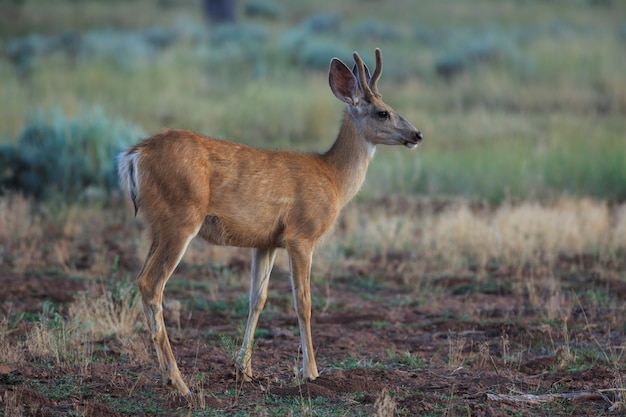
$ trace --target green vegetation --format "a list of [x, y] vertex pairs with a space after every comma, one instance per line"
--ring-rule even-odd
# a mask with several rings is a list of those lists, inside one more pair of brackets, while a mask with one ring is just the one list
[[[426, 139], [418, 153], [397, 149], [380, 149], [360, 198], [377, 197], [391, 193], [454, 195], [497, 203], [511, 199], [550, 199], [564, 194], [622, 201], [626, 196], [626, 147], [622, 147], [626, 93], [623, 23], [618, 17], [626, 12], [622, 2], [497, 2], [483, 0], [470, 4], [431, 1], [416, 3], [397, 0], [395, 7], [382, 7], [374, 1], [310, 6], [300, 2], [253, 2], [242, 8], [239, 25], [209, 28], [190, 1], [167, 7], [140, 0], [133, 1], [129, 8], [108, 7], [96, 0], [66, 4], [66, 14], [26, 1], [19, 8], [20, 20], [3, 27], [1, 42], [10, 59], [0, 60], [0, 75], [3, 80], [0, 102], [8, 104], [0, 117], [4, 142], [19, 144], [15, 154], [22, 155], [21, 138], [36, 114], [52, 114], [54, 119], [85, 119], [83, 108], [98, 106], [109, 118], [112, 137], [121, 117], [150, 135], [165, 127], [182, 127], [263, 147], [324, 150], [334, 137], [342, 109], [325, 87], [325, 71], [332, 55], [349, 61], [351, 50], [359, 50], [369, 63], [374, 46], [382, 47], [386, 62], [381, 88], [389, 102], [424, 132]], [[72, 153], [63, 166], [78, 166], [84, 155]], [[141, 18], [134, 22], [127, 14], [141, 8]], [[42, 13], [50, 13], [45, 25], [39, 25]], [[130, 130], [135, 139], [146, 134]], [[128, 139], [116, 137], [117, 145]]]
[[58, 112], [46, 115], [36, 111], [19, 135], [16, 145], [5, 145], [0, 148], [0, 159], [3, 169], [0, 173], [0, 189], [21, 192], [28, 196], [38, 198], [59, 199], [72, 201], [93, 194], [102, 197], [101, 193], [117, 188], [117, 178], [113, 156], [136, 141], [142, 131], [120, 119], [111, 120], [104, 115], [99, 108], [81, 113], [76, 119], [70, 120]]
[[[253, 0], [239, 3], [239, 24], [212, 28], [200, 14], [200, 1], [15, 0], [0, 2], [0, 248], [0, 394], [0, 415], [24, 415], [66, 412], [70, 415], [232, 415], [375, 416], [404, 415], [612, 415], [623, 404], [626, 310], [624, 303], [626, 238], [626, 3], [616, 0], [345, 1]], [[327, 88], [327, 64], [334, 55], [349, 62], [354, 49], [372, 66], [374, 47], [382, 47], [386, 67], [379, 86], [386, 100], [426, 135], [418, 151], [379, 147], [358, 200], [348, 206], [332, 234], [316, 249], [313, 273], [313, 333], [322, 378], [310, 385], [299, 378], [299, 339], [284, 255], [278, 256], [267, 303], [255, 335], [254, 383], [240, 384], [232, 367], [247, 314], [249, 251], [192, 243], [165, 292], [164, 313], [181, 370], [197, 396], [187, 400], [170, 394], [157, 378], [158, 368], [135, 283], [128, 278], [137, 274], [149, 246], [140, 221], [116, 194], [115, 155], [124, 147], [165, 127], [186, 128], [260, 147], [324, 151], [335, 137], [343, 109]], [[485, 401], [485, 393], [502, 394], [568, 392], [589, 387], [602, 390], [615, 410], [603, 401], [515, 405]]]

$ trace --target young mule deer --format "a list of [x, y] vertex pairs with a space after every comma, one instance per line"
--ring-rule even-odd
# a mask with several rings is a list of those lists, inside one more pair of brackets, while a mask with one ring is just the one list
[[286, 248], [289, 257], [294, 303], [300, 328], [304, 378], [312, 380], [318, 376], [310, 328], [311, 311], [310, 278], [312, 254], [316, 243], [332, 226], [341, 210], [360, 189], [377, 144], [400, 145], [413, 149], [422, 141], [422, 133], [382, 101], [376, 85], [382, 71], [381, 50], [376, 49], [376, 67], [372, 76], [358, 54], [354, 53], [355, 66], [352, 71], [336, 58], [330, 62], [329, 83], [333, 94], [347, 105], [337, 140], [325, 154], [263, 150], [203, 136], [187, 130], [166, 130], [130, 148], [119, 156], [119, 173], [123, 189], [130, 195], [136, 211], [141, 211], [152, 241], [145, 263], [137, 278], [145, 312], [164, 380], [183, 395], [190, 393], [179, 372], [167, 335], [162, 312], [162, 296], [166, 282], [179, 262], [192, 238], [199, 236], [214, 244], [253, 248], [252, 259], [249, 315], [242, 345], [236, 360], [238, 370], [247, 380], [252, 376], [251, 360], [254, 331], [267, 297], [268, 283], [277, 248]]

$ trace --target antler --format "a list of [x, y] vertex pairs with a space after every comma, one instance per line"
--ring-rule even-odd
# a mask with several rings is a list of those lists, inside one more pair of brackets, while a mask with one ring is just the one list
[[376, 63], [376, 67], [370, 81], [370, 87], [373, 93], [378, 96], [380, 95], [377, 89], [377, 83], [382, 73], [382, 54], [380, 48], [375, 48]]
[[365, 66], [361, 58], [357, 52], [353, 52], [353, 57], [358, 70], [359, 82], [364, 94], [366, 101], [372, 98], [374, 94], [371, 90], [367, 81], [366, 75]]
[[352, 53], [358, 70], [359, 81], [363, 90], [364, 96], [368, 100], [375, 96], [380, 96], [377, 89], [377, 82], [381, 75], [382, 71], [382, 55], [380, 49], [376, 48], [375, 52], [376, 58], [376, 68], [369, 82], [369, 84], [366, 76], [366, 70], [363, 61], [357, 52]]

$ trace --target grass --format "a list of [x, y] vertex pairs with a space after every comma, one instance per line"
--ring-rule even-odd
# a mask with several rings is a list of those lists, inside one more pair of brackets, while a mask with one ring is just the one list
[[[0, 61], [0, 75], [4, 82], [0, 102], [10, 104], [0, 117], [4, 142], [15, 142], [24, 122], [37, 109], [60, 111], [71, 119], [85, 106], [96, 105], [113, 117], [120, 115], [152, 134], [165, 126], [182, 127], [258, 146], [323, 151], [333, 139], [343, 110], [325, 88], [325, 70], [306, 70], [284, 40], [299, 31], [320, 44], [341, 45], [361, 51], [369, 63], [374, 45], [384, 48], [387, 68], [380, 85], [386, 99], [425, 133], [426, 141], [418, 154], [396, 149], [379, 150], [361, 198], [378, 198], [389, 193], [460, 195], [467, 198], [498, 203], [512, 199], [548, 199], [565, 195], [584, 196], [623, 201], [626, 154], [621, 144], [626, 104], [626, 84], [621, 75], [626, 67], [617, 19], [624, 6], [616, 1], [605, 7], [578, 4], [510, 3], [495, 5], [488, 1], [474, 3], [470, 11], [463, 2], [449, 3], [424, 2], [419, 5], [396, 0], [396, 7], [381, 9], [375, 4], [333, 4], [331, 18], [318, 14], [318, 20], [338, 18], [340, 33], [311, 32], [304, 16], [313, 11], [298, 3], [276, 4], [284, 12], [278, 22], [243, 20], [242, 27], [211, 35], [200, 19], [189, 16], [194, 6], [186, 3], [165, 10], [142, 1], [133, 2], [133, 7], [144, 8], [144, 19], [131, 26], [125, 11], [118, 14], [93, 1], [65, 5], [66, 22], [61, 12], [49, 13], [49, 24], [38, 29], [44, 36], [54, 36], [53, 26], [82, 30], [106, 43], [125, 35], [133, 43], [150, 23], [178, 34], [178, 40], [167, 48], [137, 60], [144, 52], [129, 53], [121, 48], [112, 48], [74, 61], [59, 51], [36, 57], [27, 75], [21, 75], [9, 61]], [[437, 76], [435, 63], [447, 55], [474, 48], [497, 57], [476, 63], [469, 61], [451, 81]], [[36, 21], [38, 10], [27, 0], [21, 10], [24, 26]], [[250, 52], [240, 39], [248, 39], [250, 30], [264, 33]], [[96, 14], [119, 31], [97, 31]], [[4, 40], [23, 33], [24, 29], [17, 24], [8, 27]], [[334, 52], [318, 47], [322, 60], [327, 63]], [[385, 36], [384, 22], [393, 22], [394, 36]], [[409, 17], [411, 11], [428, 21], [428, 25]], [[366, 27], [372, 27], [373, 36], [362, 36]], [[73, 13], [81, 14], [84, 20], [72, 21]], [[132, 59], [133, 65], [118, 65]]]
[[[322, 365], [334, 375], [413, 375], [412, 385], [361, 395], [349, 390], [333, 399], [270, 395], [272, 386], [294, 386], [294, 354], [260, 371], [262, 386], [232, 387], [227, 372], [247, 310], [249, 251], [192, 244], [165, 293], [177, 307], [168, 319], [181, 365], [200, 396], [195, 403], [178, 402], [157, 387], [154, 353], [146, 334], [136, 287], [126, 278], [137, 273], [148, 247], [142, 224], [116, 195], [76, 203], [53, 198], [42, 203], [14, 194], [0, 195], [0, 273], [15, 294], [14, 284], [38, 272], [44, 282], [54, 270], [56, 283], [80, 276], [84, 287], [68, 302], [23, 306], [20, 296], [2, 302], [0, 321], [0, 380], [4, 415], [37, 413], [23, 405], [31, 402], [41, 408], [58, 402], [76, 415], [91, 415], [97, 402], [121, 413], [217, 415], [225, 408], [232, 415], [419, 415], [487, 413], [566, 415], [581, 410], [564, 405], [510, 407], [476, 402], [471, 386], [484, 383], [489, 391], [501, 392], [504, 383], [526, 391], [568, 390], [562, 375], [574, 375], [572, 381], [606, 381], [605, 372], [622, 373], [624, 354], [623, 258], [626, 251], [626, 149], [623, 145], [626, 107], [624, 38], [620, 34], [625, 8], [621, 2], [461, 1], [451, 2], [394, 0], [392, 8], [373, 2], [272, 2], [281, 16], [274, 21], [242, 17], [242, 27], [210, 32], [201, 19], [195, 2], [152, 2], [136, 0], [122, 8], [95, 1], [55, 0], [48, 4], [29, 0], [0, 4], [0, 49], [7, 51], [16, 39], [37, 33], [30, 41], [39, 46], [69, 30], [100, 42], [100, 48], [73, 55], [57, 48], [22, 62], [0, 59], [1, 144], [13, 144], [34, 114], [58, 114], [71, 121], [89, 107], [153, 133], [166, 126], [186, 128], [256, 146], [324, 151], [334, 138], [343, 110], [326, 88], [325, 64], [331, 56], [358, 50], [371, 66], [373, 47], [383, 47], [386, 70], [379, 86], [386, 100], [426, 134], [419, 152], [379, 147], [362, 192], [341, 218], [333, 234], [317, 249], [313, 267], [314, 309], [323, 317], [384, 308], [386, 313], [372, 321], [343, 322], [340, 326], [366, 348], [362, 333], [378, 333], [394, 342], [360, 355], [349, 350], [341, 336], [328, 336], [322, 319], [313, 329]], [[283, 330], [295, 328], [289, 291], [272, 290], [258, 330], [255, 354], [270, 356], [267, 345], [297, 346], [298, 335]], [[175, 32], [179, 39], [158, 52], [138, 39], [154, 28]], [[276, 275], [286, 275], [288, 260], [281, 254], [276, 263]], [[598, 404], [584, 409], [593, 415], [607, 412]], [[312, 24], [339, 22], [314, 32]], [[441, 64], [454, 65], [448, 75], [441, 72]], [[410, 329], [407, 340], [393, 336]], [[14, 366], [29, 374], [14, 376]], [[125, 48], [110, 48], [122, 39]], [[272, 283], [287, 286], [279, 276]], [[499, 382], [480, 380], [485, 374]]]
[[[549, 375], [585, 375], [598, 369], [622, 369], [623, 346], [618, 339], [625, 326], [622, 303], [607, 287], [591, 289], [584, 281], [588, 269], [611, 285], [619, 285], [621, 270], [606, 267], [624, 251], [623, 240], [612, 233], [623, 229], [623, 207], [590, 200], [565, 199], [546, 205], [531, 203], [504, 205], [496, 209], [449, 202], [444, 211], [416, 200], [372, 205], [361, 203], [341, 221], [347, 224], [372, 223], [367, 227], [345, 227], [341, 224], [328, 245], [335, 239], [343, 241], [343, 256], [317, 266], [320, 277], [332, 273], [323, 268], [350, 270], [355, 259], [367, 261], [366, 285], [348, 284], [347, 288], [364, 303], [380, 304], [381, 295], [397, 290], [398, 282], [389, 278], [390, 271], [402, 266], [402, 282], [409, 294], [428, 293], [416, 309], [428, 312], [430, 319], [420, 320], [418, 331], [432, 332], [453, 322], [467, 331], [441, 331], [439, 352], [429, 353], [382, 346], [379, 355], [341, 355], [323, 365], [329, 372], [406, 372], [426, 375], [444, 371], [452, 377], [471, 371], [509, 373], [518, 372], [529, 356], [556, 358], [544, 371]], [[105, 279], [83, 279], [94, 282], [65, 307], [48, 304], [33, 321], [20, 325], [18, 316], [7, 316], [0, 330], [8, 342], [0, 346], [2, 363], [12, 365], [33, 361], [35, 372], [59, 373], [78, 368], [54, 388], [43, 382], [29, 386], [46, 399], [63, 402], [90, 396], [90, 383], [84, 381], [95, 369], [137, 366], [129, 375], [119, 377], [128, 386], [138, 386], [122, 407], [118, 397], [103, 393], [96, 396], [101, 404], [131, 414], [143, 408], [161, 416], [164, 409], [145, 372], [154, 364], [153, 353], [141, 324], [141, 315], [135, 286], [125, 280], [126, 266], [114, 257]], [[215, 392], [199, 379], [196, 385], [204, 393], [197, 404], [178, 404], [192, 415], [211, 415], [218, 399], [222, 405], [235, 401], [235, 415], [250, 415], [265, 409], [269, 414], [362, 415], [391, 407], [382, 395], [379, 406], [357, 407], [346, 398], [332, 404], [323, 399], [265, 397], [265, 403], [246, 403], [253, 388], [245, 386], [232, 395]], [[197, 279], [208, 270], [188, 264], [184, 281], [173, 280], [176, 298], [185, 301], [185, 295], [195, 293], [198, 300], [216, 296], [218, 303], [207, 301], [208, 308], [203, 310], [192, 304], [183, 309], [182, 330], [171, 333], [178, 339], [204, 337], [183, 323], [192, 315], [220, 313], [233, 322], [245, 320], [246, 286], [226, 279], [212, 293]], [[490, 309], [479, 311], [442, 304], [442, 300], [465, 300], [463, 305], [470, 306], [472, 300], [504, 293], [521, 297], [528, 307], [525, 313], [510, 312], [507, 321], [524, 332], [506, 332], [484, 340], [485, 328], [503, 325]], [[234, 322], [228, 329], [206, 338], [216, 349], [213, 354], [195, 353], [195, 360], [211, 360], [237, 351], [240, 332]], [[401, 326], [413, 326], [418, 323], [398, 323], [393, 317], [411, 304], [394, 304], [396, 298], [385, 301], [392, 311], [386, 320], [371, 322], [371, 330], [391, 335]], [[275, 289], [267, 303], [274, 304], [271, 320], [281, 322], [291, 306]], [[442, 409], [455, 409], [464, 396], [427, 397]], [[62, 239], [81, 241], [83, 234], [90, 234], [92, 226], [72, 228]], [[33, 239], [28, 227], [7, 242], [8, 247], [23, 247], [22, 240]], [[326, 295], [332, 301], [341, 286], [342, 272], [337, 270]], [[30, 216], [42, 216], [40, 224], [48, 224], [47, 209], [30, 202]], [[389, 394], [401, 416], [403, 396], [412, 395], [407, 391], [395, 391]], [[323, 306], [331, 315], [350, 309], [349, 305], [329, 303]], [[116, 215], [101, 219], [103, 229], [112, 230], [121, 220]], [[453, 280], [475, 268], [467, 284], [451, 287]], [[394, 213], [401, 207], [408, 214], [398, 230]], [[272, 343], [271, 332], [260, 330], [258, 343]], [[106, 239], [96, 241], [93, 250], [106, 252]], [[12, 336], [25, 325], [29, 329], [24, 340]], [[198, 375], [206, 371], [213, 382], [212, 370], [199, 365]], [[53, 216], [52, 220], [64, 225], [68, 216]], [[41, 248], [46, 235], [33, 242], [33, 248]], [[269, 384], [293, 384], [293, 377]], [[271, 328], [264, 314], [260, 329]], [[98, 276], [100, 267], [96, 264], [88, 273]], [[475, 290], [456, 291], [464, 285], [474, 285]], [[577, 257], [588, 264], [566, 263]], [[135, 257], [144, 245], [134, 244]], [[101, 214], [99, 206], [84, 209]], [[216, 275], [222, 275], [227, 266], [218, 267]], [[390, 233], [391, 238], [379, 239], [380, 234]], [[403, 253], [401, 264], [395, 260], [398, 253]], [[506, 285], [499, 281], [503, 272], [506, 276]], [[327, 284], [319, 279], [318, 291]], [[26, 215], [23, 224], [32, 224]], [[588, 318], [581, 319], [580, 308]], [[229, 366], [216, 363], [216, 369]], [[491, 236], [499, 236], [498, 245]], [[446, 267], [448, 275], [440, 273]]]

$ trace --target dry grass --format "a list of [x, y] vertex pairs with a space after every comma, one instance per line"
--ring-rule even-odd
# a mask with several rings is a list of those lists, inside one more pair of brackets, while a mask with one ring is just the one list
[[448, 337], [448, 360], [447, 365], [449, 369], [453, 371], [458, 369], [462, 367], [464, 363], [465, 359], [464, 351], [467, 342], [466, 337], [460, 334], [449, 332]]
[[376, 410], [375, 417], [394, 417], [397, 412], [397, 405], [393, 398], [389, 394], [389, 393], [384, 390], [376, 400], [374, 406]]
[[[17, 273], [53, 268], [68, 272], [75, 270], [82, 260], [76, 258], [85, 253], [89, 258], [88, 265], [79, 265], [82, 272], [95, 276], [101, 276], [109, 271], [111, 260], [106, 249], [102, 231], [108, 226], [117, 226], [124, 218], [118, 211], [103, 208], [100, 203], [86, 203], [64, 204], [54, 203], [38, 204], [20, 194], [0, 195], [0, 262]], [[130, 221], [124, 227], [130, 227]]]
[[121, 339], [127, 338], [135, 333], [143, 315], [139, 293], [134, 285], [128, 284], [119, 284], [112, 290], [98, 290], [94, 289], [79, 294], [75, 302], [70, 305], [68, 314], [71, 319], [79, 320], [82, 327], [86, 334], [94, 338], [108, 338], [113, 337]]
[[[388, 265], [387, 258], [395, 253], [404, 253], [398, 274], [410, 285], [424, 286], [423, 280], [435, 271], [439, 274], [464, 272], [470, 267], [483, 272], [494, 266], [510, 271], [513, 291], [525, 295], [529, 305], [542, 312], [544, 319], [566, 324], [576, 303], [560, 278], [553, 274], [553, 266], [560, 256], [594, 255], [604, 262], [615, 259], [626, 250], [626, 205], [610, 206], [604, 202], [587, 199], [562, 199], [549, 204], [530, 202], [507, 204], [494, 208], [474, 208], [466, 203], [447, 203], [442, 210], [438, 205], [412, 201], [379, 203], [372, 205], [354, 203], [347, 210], [335, 230], [317, 250], [314, 265], [314, 275], [325, 277], [327, 288], [337, 274], [362, 261]], [[0, 196], [0, 254], [14, 272], [59, 266], [68, 271], [75, 271], [72, 259], [81, 244], [87, 241], [95, 259], [81, 274], [100, 278], [111, 272], [109, 240], [123, 241], [124, 255], [140, 264], [147, 247], [145, 234], [128, 231], [109, 237], [97, 230], [123, 230], [137, 227], [140, 222], [128, 216], [96, 206], [69, 206], [51, 216], [46, 206], [37, 206], [21, 196]], [[32, 355], [58, 363], [77, 362], [85, 365], [90, 359], [89, 340], [107, 339], [115, 342], [120, 350], [142, 362], [151, 360], [150, 348], [136, 334], [143, 318], [138, 294], [134, 283], [112, 285], [90, 284], [86, 292], [78, 294], [63, 316], [53, 311], [44, 312], [22, 349]], [[198, 241], [191, 246], [183, 261], [188, 266], [199, 265], [203, 268], [226, 264], [234, 259], [249, 260], [249, 250], [214, 247]], [[214, 289], [236, 285], [244, 290], [248, 284], [246, 267], [231, 273], [208, 271], [217, 277]], [[12, 349], [0, 343], [3, 364], [20, 361], [20, 349]], [[617, 315], [609, 325], [616, 330], [624, 322]], [[277, 266], [287, 269], [285, 254], [278, 258]], [[5, 321], [0, 329], [3, 335], [11, 331]]]
[[[548, 356], [550, 372], [572, 372], [595, 365], [619, 372], [623, 367], [625, 345], [616, 335], [621, 335], [626, 316], [623, 304], [606, 290], [621, 280], [621, 257], [626, 248], [626, 204], [614, 206], [600, 201], [564, 199], [547, 204], [528, 202], [490, 207], [447, 201], [421, 201], [404, 199], [352, 204], [324, 243], [317, 249], [314, 263], [315, 275], [325, 277], [312, 283], [318, 288], [326, 283], [325, 309], [334, 312], [332, 288], [356, 285], [355, 293], [365, 292], [380, 279], [394, 279], [390, 287], [408, 289], [385, 301], [399, 307], [399, 314], [409, 305], [417, 311], [428, 313], [430, 324], [444, 337], [432, 336], [443, 342], [429, 363], [440, 367], [452, 378], [474, 370], [506, 375], [520, 371], [530, 358]], [[0, 198], [0, 204], [12, 212], [0, 211], [3, 257], [10, 255], [22, 263], [13, 263], [7, 271], [12, 275], [15, 264], [28, 270], [62, 263], [65, 275], [81, 275], [86, 282], [86, 291], [75, 294], [71, 303], [54, 308], [48, 303], [34, 323], [17, 323], [14, 316], [0, 317], [0, 364], [14, 367], [29, 362], [57, 369], [78, 369], [81, 375], [89, 375], [103, 354], [101, 346], [124, 361], [150, 369], [156, 363], [145, 329], [137, 285], [124, 279], [137, 272], [148, 245], [140, 222], [130, 214], [94, 206], [69, 206], [51, 215], [51, 209], [16, 196]], [[191, 280], [210, 277], [211, 284], [200, 288], [206, 301], [222, 300], [225, 289], [233, 297], [246, 292], [249, 250], [214, 247], [198, 240], [192, 245], [177, 276]], [[371, 409], [376, 416], [401, 414], [403, 403], [392, 393], [381, 394]], [[214, 399], [206, 395], [205, 375], [190, 384], [199, 395], [188, 402], [190, 412], [202, 412]], [[98, 257], [85, 271], [73, 269], [72, 257], [84, 241]], [[420, 369], [421, 353], [407, 354], [390, 352], [389, 361]], [[566, 281], [563, 268], [574, 268], [575, 279], [586, 279], [588, 270], [600, 282], [607, 282], [606, 288]], [[166, 306], [179, 333], [196, 331], [179, 323], [185, 306], [175, 301]], [[485, 336], [494, 329], [496, 323], [522, 323], [525, 329], [519, 333], [502, 326], [499, 336]], [[311, 401], [301, 396], [296, 409], [303, 415], [315, 414]], [[67, 261], [62, 262], [48, 253], [54, 244], [67, 249]], [[19, 397], [5, 397], [5, 412], [19, 412]], [[109, 250], [126, 259], [136, 259], [136, 264], [111, 264]], [[365, 275], [362, 283], [340, 279], [352, 273]], [[286, 258], [282, 250], [277, 267], [286, 268]], [[383, 325], [396, 328], [393, 313]], [[450, 320], [460, 324], [458, 330], [445, 327]], [[183, 288], [187, 302], [194, 286]], [[26, 256], [34, 256], [38, 263], [30, 263]], [[25, 336], [15, 338], [14, 327]], [[450, 411], [457, 401], [450, 397]], [[19, 253], [25, 247], [34, 253]], [[518, 307], [508, 308], [512, 299]]]
[[414, 251], [429, 260], [439, 260], [439, 266], [452, 271], [465, 269], [470, 265], [484, 269], [489, 262], [496, 261], [502, 266], [522, 268], [542, 265], [551, 267], [561, 254], [570, 256], [586, 254], [598, 255], [605, 260], [616, 256], [626, 249], [626, 205], [611, 207], [605, 202], [588, 199], [573, 199], [565, 198], [550, 204], [543, 204], [536, 202], [524, 202], [517, 204], [505, 204], [494, 209], [474, 209], [466, 203], [452, 204], [441, 212], [416, 210], [412, 207], [398, 214], [393, 207], [374, 213], [360, 209], [348, 210], [343, 219], [344, 229], [340, 230], [336, 239], [349, 242], [360, 255], [369, 256], [396, 251]]
[[21, 272], [41, 263], [43, 254], [40, 246], [44, 236], [42, 226], [41, 217], [33, 213], [31, 201], [20, 195], [0, 196], [0, 258], [3, 264], [11, 266], [16, 272]]
[[465, 205], [448, 210], [442, 214], [427, 219], [428, 225], [424, 231], [424, 238], [421, 245], [449, 264], [451, 268], [465, 266], [469, 259], [483, 269], [490, 260], [496, 260], [504, 265], [518, 267], [538, 265], [553, 265], [559, 254], [578, 255], [586, 253], [612, 256], [625, 248], [623, 235], [624, 225], [623, 206], [617, 209], [610, 210], [606, 203], [585, 199], [577, 200], [563, 199], [551, 205], [543, 205], [533, 202], [527, 202], [517, 205], [503, 205], [493, 212], [475, 212]]
[[[492, 264], [518, 270], [532, 268], [538, 275], [536, 281], [545, 282], [558, 256], [594, 255], [605, 261], [618, 257], [626, 248], [626, 204], [610, 206], [605, 202], [588, 199], [573, 199], [565, 198], [549, 204], [526, 202], [476, 209], [464, 202], [448, 204], [444, 209], [426, 208], [415, 200], [370, 205], [356, 202], [348, 207], [336, 228], [317, 249], [314, 264], [316, 274], [330, 276], [354, 260], [379, 257], [383, 264], [389, 255], [397, 252], [410, 253], [423, 262], [418, 264], [441, 272], [462, 271], [470, 266], [480, 271]], [[101, 277], [107, 273], [115, 253], [111, 253], [111, 247], [136, 263], [141, 263], [148, 247], [147, 237], [142, 232], [123, 233], [123, 239], [111, 242], [116, 236], [108, 237], [101, 232], [106, 229], [122, 231], [144, 227], [128, 213], [92, 205], [66, 206], [57, 211], [44, 206], [35, 205], [23, 196], [0, 196], [0, 259], [15, 272], [57, 267], [69, 273], [77, 268], [77, 255], [84, 251], [90, 259], [88, 265], [80, 265], [82, 274]], [[249, 250], [215, 247], [198, 240], [193, 242], [182, 261], [186, 265], [225, 265], [234, 258], [249, 260]], [[247, 278], [245, 274], [227, 277], [240, 285], [246, 286]], [[277, 260], [277, 267], [287, 268], [286, 258], [281, 254]], [[531, 302], [535, 294], [538, 289], [529, 288]]]
[[52, 306], [48, 305], [24, 342], [24, 344], [32, 359], [48, 362], [58, 366], [79, 367], [84, 370], [92, 361], [93, 353], [91, 343], [84, 338], [77, 322], [70, 320], [64, 320], [60, 314], [54, 311]]
[[19, 363], [23, 358], [23, 350], [21, 346], [17, 346], [10, 343], [10, 339], [9, 337], [13, 330], [10, 325], [8, 320], [5, 317], [0, 323], [0, 364], [8, 364], [10, 365]]
[[[138, 331], [142, 325], [143, 314], [139, 295], [134, 285], [125, 283], [114, 286], [112, 290], [104, 290], [95, 284], [85, 292], [77, 294], [75, 301], [71, 303], [63, 313], [57, 312], [51, 304], [44, 304], [44, 310], [24, 341], [17, 346], [4, 346], [0, 343], [1, 363], [17, 363], [24, 357], [19, 354], [20, 349], [26, 350], [31, 358], [60, 366], [79, 366], [83, 369], [93, 362], [93, 344], [106, 340], [110, 348], [128, 356], [136, 363], [150, 363], [151, 355], [149, 346]], [[7, 327], [3, 324], [0, 328], [0, 333], [7, 333]], [[7, 352], [15, 352], [9, 356]]]

